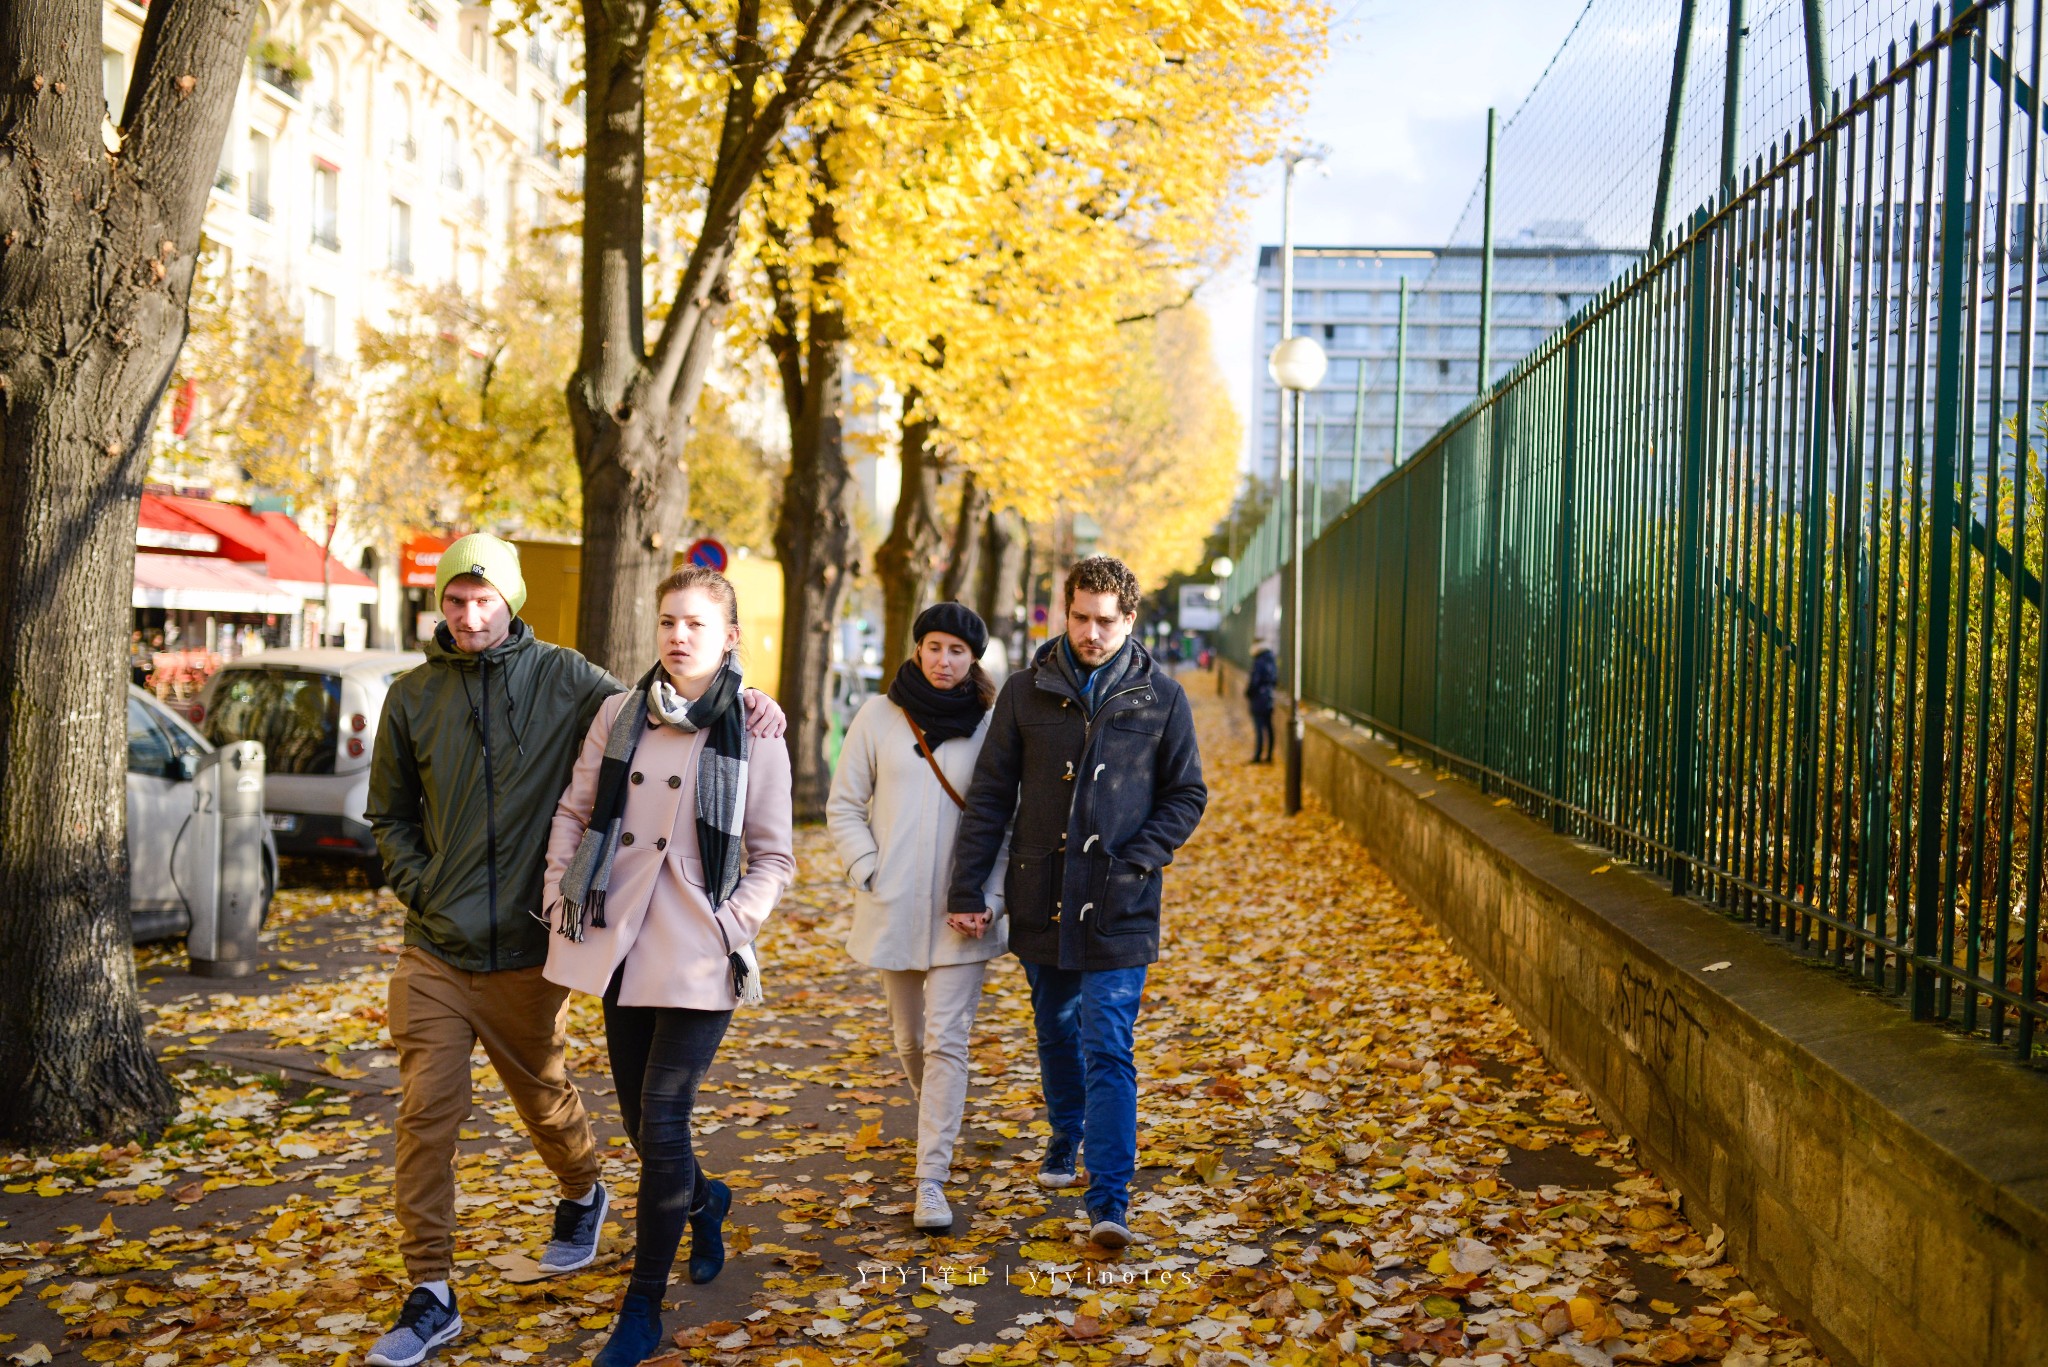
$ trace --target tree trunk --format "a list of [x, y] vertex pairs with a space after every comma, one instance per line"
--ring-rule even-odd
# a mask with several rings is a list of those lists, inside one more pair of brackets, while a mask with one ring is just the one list
[[976, 568], [985, 531], [984, 524], [988, 512], [989, 496], [970, 470], [963, 473], [949, 556], [940, 587], [940, 599], [965, 602], [971, 594], [976, 596]]
[[[906, 417], [901, 426], [901, 484], [889, 534], [875, 554], [875, 566], [884, 597], [884, 625], [880, 643], [881, 678], [885, 687], [914, 648], [910, 630], [925, 598], [935, 570], [934, 555], [943, 538], [937, 515], [938, 484], [941, 462], [931, 443], [935, 425], [927, 419]], [[919, 396], [913, 391], [905, 400], [906, 416], [915, 408]]]
[[[656, 8], [650, 0], [584, 0], [587, 136], [582, 270], [583, 328], [579, 365], [566, 390], [584, 497], [577, 647], [583, 654], [624, 677], [635, 677], [652, 661], [655, 612], [653, 590], [670, 569], [688, 510], [689, 477], [682, 455], [727, 305], [727, 276], [744, 209], [775, 145], [791, 119], [835, 73], [841, 53], [874, 17], [876, 0], [821, 0], [806, 11], [803, 32], [779, 71], [766, 59], [760, 0], [738, 0], [729, 42], [728, 92], [719, 145], [694, 243], [656, 346], [650, 354], [644, 342], [644, 263], [646, 67]], [[773, 92], [757, 99], [765, 79]]]
[[1017, 607], [1023, 574], [1026, 540], [1021, 519], [1015, 512], [1006, 509], [989, 511], [983, 516], [975, 580], [975, 607], [989, 625], [991, 635], [999, 635], [1014, 648], [1013, 634], [1018, 620]]
[[0, 725], [0, 1086], [0, 1138], [16, 1143], [71, 1144], [160, 1127], [174, 1114], [175, 1094], [145, 1039], [130, 944], [125, 809], [125, 673], [137, 516], [153, 416], [183, 341], [200, 225], [248, 44], [255, 0], [160, 0], [148, 10], [117, 153], [102, 146], [101, 6], [81, 0], [12, 0], [0, 5], [0, 388], [0, 691], [9, 701]]
[[804, 403], [792, 425], [791, 460], [774, 540], [784, 579], [780, 684], [787, 716], [795, 817], [800, 820], [821, 820], [830, 781], [826, 750], [830, 700], [831, 637], [851, 565], [858, 549], [851, 509], [852, 479], [845, 452], [841, 410], [846, 344], [840, 314], [825, 311], [811, 316]]

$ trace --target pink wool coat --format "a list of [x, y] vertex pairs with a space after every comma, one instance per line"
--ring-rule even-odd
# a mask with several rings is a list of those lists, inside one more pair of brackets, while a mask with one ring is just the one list
[[[726, 952], [751, 943], [793, 878], [791, 768], [783, 739], [751, 738], [743, 823], [744, 872], [732, 896], [715, 916], [707, 895], [696, 827], [696, 770], [705, 735], [650, 724], [632, 757], [622, 833], [604, 905], [605, 928], [587, 927], [581, 943], [551, 933], [546, 980], [600, 996], [623, 961], [619, 1004], [729, 1011], [737, 1006]], [[551, 925], [557, 920], [561, 880], [591, 818], [607, 738], [630, 693], [607, 699], [587, 734], [570, 783], [558, 803], [549, 842], [543, 902]]]

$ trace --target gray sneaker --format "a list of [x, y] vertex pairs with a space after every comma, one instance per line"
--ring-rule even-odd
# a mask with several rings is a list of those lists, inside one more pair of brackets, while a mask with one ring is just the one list
[[539, 1269], [548, 1274], [566, 1273], [588, 1266], [597, 1256], [601, 1232], [608, 1213], [608, 1191], [600, 1180], [595, 1185], [593, 1198], [584, 1204], [564, 1198], [558, 1201], [551, 1240], [539, 1260]]
[[953, 1213], [945, 1196], [942, 1184], [935, 1180], [922, 1179], [917, 1182], [917, 1195], [913, 1225], [918, 1229], [936, 1233], [950, 1230], [954, 1221]]
[[403, 1305], [397, 1324], [376, 1342], [364, 1360], [371, 1367], [417, 1367], [439, 1347], [461, 1334], [463, 1323], [452, 1302], [445, 1304], [430, 1290], [422, 1286], [414, 1288]]

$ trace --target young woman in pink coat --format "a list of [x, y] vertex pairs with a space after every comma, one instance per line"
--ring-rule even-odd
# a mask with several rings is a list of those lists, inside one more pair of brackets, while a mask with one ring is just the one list
[[591, 728], [551, 827], [545, 897], [557, 926], [544, 975], [549, 981], [603, 997], [607, 1041], [621, 1117], [641, 1159], [634, 1267], [625, 1302], [596, 1367], [633, 1367], [663, 1348], [661, 1307], [684, 1228], [691, 1232], [690, 1278], [700, 1284], [715, 1278], [724, 1263], [722, 1225], [731, 1203], [730, 1188], [700, 1171], [689, 1132], [695, 1094], [743, 994], [758, 1001], [750, 945], [794, 875], [790, 763], [784, 741], [748, 736], [740, 693], [736, 596], [728, 580], [693, 566], [670, 575], [659, 587], [658, 662], [631, 691], [606, 701]]

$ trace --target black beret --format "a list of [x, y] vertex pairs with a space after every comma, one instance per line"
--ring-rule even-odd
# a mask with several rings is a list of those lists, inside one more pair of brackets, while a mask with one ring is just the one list
[[913, 638], [919, 642], [928, 634], [934, 631], [950, 634], [965, 642], [976, 659], [980, 658], [987, 646], [988, 634], [985, 622], [973, 611], [955, 600], [933, 604], [918, 615], [913, 626]]

